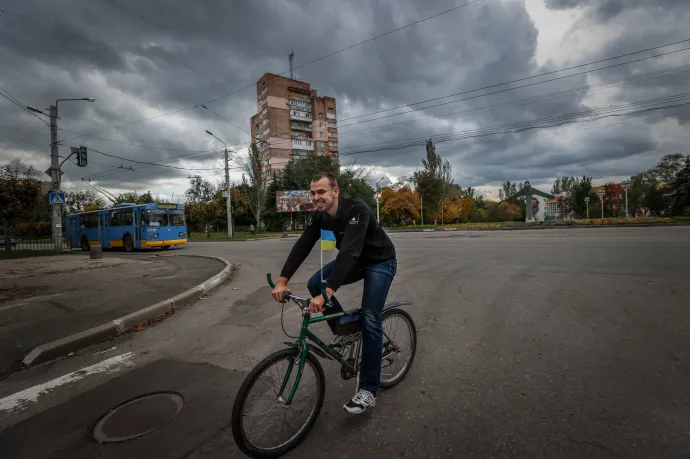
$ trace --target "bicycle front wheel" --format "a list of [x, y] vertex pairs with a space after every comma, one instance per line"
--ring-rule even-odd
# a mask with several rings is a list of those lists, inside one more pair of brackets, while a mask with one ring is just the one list
[[385, 311], [382, 318], [384, 336], [382, 365], [380, 382], [380, 386], [385, 389], [391, 388], [403, 380], [410, 368], [415, 357], [417, 342], [416, 327], [412, 318], [407, 312], [397, 308]]
[[322, 366], [314, 355], [309, 353], [302, 370], [300, 380], [291, 404], [286, 403], [299, 372], [300, 350], [293, 348], [276, 352], [268, 356], [253, 369], [242, 384], [235, 399], [232, 414], [232, 433], [237, 446], [246, 454], [255, 458], [278, 457], [293, 449], [303, 440], [318, 418], [325, 396], [325, 378]]

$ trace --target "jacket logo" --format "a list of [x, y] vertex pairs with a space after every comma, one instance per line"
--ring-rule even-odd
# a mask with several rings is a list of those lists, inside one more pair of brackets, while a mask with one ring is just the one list
[[353, 217], [349, 220], [349, 224], [358, 224], [359, 222], [359, 215], [358, 215], [354, 217]]

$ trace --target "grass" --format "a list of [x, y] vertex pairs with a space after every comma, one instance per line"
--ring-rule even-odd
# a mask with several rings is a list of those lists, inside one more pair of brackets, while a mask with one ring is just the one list
[[[194, 233], [190, 233], [188, 239], [190, 242], [223, 241], [229, 241], [227, 240], [237, 241], [256, 240], [261, 239], [281, 237], [283, 233], [277, 232], [268, 232], [257, 234], [253, 234], [246, 232], [238, 232], [234, 234], [232, 239], [228, 239], [226, 232], [216, 232], [206, 233], [196, 232]], [[288, 234], [298, 235], [302, 232], [288, 232]]]
[[46, 256], [57, 255], [61, 254], [62, 252], [51, 250], [14, 250], [7, 252], [4, 247], [0, 249], [0, 260], [26, 258]]
[[638, 218], [618, 218], [588, 219], [564, 221], [556, 221], [534, 222], [529, 223], [520, 221], [498, 222], [479, 222], [459, 224], [437, 225], [438, 226], [428, 225], [421, 226], [421, 225], [398, 227], [389, 227], [385, 230], [410, 230], [431, 229], [435, 228], [444, 229], [472, 229], [483, 228], [488, 229], [492, 228], [547, 227], [582, 226], [600, 225], [641, 224], [666, 224], [681, 221], [690, 221], [690, 219], [684, 220], [687, 217], [680, 217], [681, 220], [657, 217], [640, 217]]

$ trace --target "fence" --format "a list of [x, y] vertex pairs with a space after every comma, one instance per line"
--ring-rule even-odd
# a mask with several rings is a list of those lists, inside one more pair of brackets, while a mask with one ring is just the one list
[[[57, 237], [47, 236], [42, 237], [26, 237], [10, 238], [9, 244], [11, 251], [60, 251], [70, 249], [65, 238], [62, 238], [62, 246], [60, 249], [60, 244]], [[0, 250], [5, 251], [7, 250], [7, 244], [4, 237], [0, 236]]]

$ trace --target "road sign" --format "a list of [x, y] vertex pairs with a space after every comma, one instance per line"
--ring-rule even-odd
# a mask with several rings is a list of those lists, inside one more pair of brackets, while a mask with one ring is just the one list
[[64, 192], [51, 192], [50, 191], [49, 196], [50, 205], [60, 205], [65, 203], [65, 197]]
[[[45, 171], [44, 172], [45, 174], [52, 178], [52, 168], [49, 168]], [[64, 175], [64, 173], [61, 169], [60, 172], [60, 176]]]
[[599, 192], [598, 193], [600, 198], [603, 198], [605, 194], [605, 190], [599, 190]]

